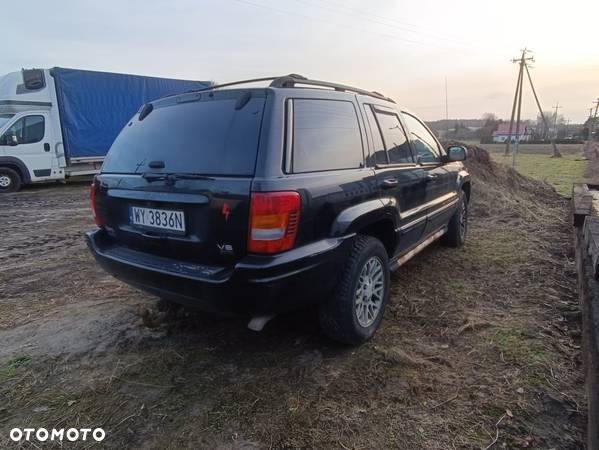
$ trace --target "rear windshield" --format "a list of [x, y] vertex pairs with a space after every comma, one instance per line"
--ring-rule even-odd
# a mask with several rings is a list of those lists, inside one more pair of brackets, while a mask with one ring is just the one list
[[103, 165], [102, 173], [141, 173], [157, 170], [147, 167], [151, 161], [163, 161], [165, 173], [190, 173], [208, 175], [253, 175], [254, 171], [264, 104], [264, 93], [254, 93], [246, 104], [247, 95], [236, 91], [221, 91], [214, 93], [212, 98], [207, 94], [202, 94], [202, 100], [183, 103], [177, 103], [177, 98], [159, 101], [152, 111], [140, 122], [138, 114], [124, 128], [114, 142]]

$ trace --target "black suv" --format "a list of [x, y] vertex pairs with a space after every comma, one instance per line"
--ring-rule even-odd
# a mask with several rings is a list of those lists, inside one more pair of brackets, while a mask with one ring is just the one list
[[[389, 295], [390, 273], [439, 237], [450, 246], [460, 246], [465, 240], [471, 183], [463, 164], [467, 149], [456, 145], [445, 150], [423, 122], [379, 93], [290, 75], [228, 84], [159, 99], [143, 106], [117, 137], [90, 192], [98, 230], [87, 233], [88, 245], [100, 265], [117, 278], [167, 300], [210, 311], [251, 316], [256, 320], [312, 304], [318, 304], [321, 328], [332, 339], [355, 345], [369, 339], [379, 326]], [[272, 81], [268, 87], [239, 89], [233, 85], [264, 80]]]

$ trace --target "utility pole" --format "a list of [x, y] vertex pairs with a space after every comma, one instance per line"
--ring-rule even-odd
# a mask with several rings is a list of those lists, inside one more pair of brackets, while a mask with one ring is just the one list
[[[594, 140], [593, 134], [594, 132], [595, 124], [597, 120], [597, 116], [599, 107], [599, 99], [598, 99], [592, 103], [595, 104], [595, 110], [593, 115], [590, 121], [589, 128], [589, 140]], [[591, 113], [592, 111], [592, 107], [590, 111]]]
[[447, 76], [445, 76], [445, 104], [446, 120], [448, 124], [448, 97], [447, 80]]
[[512, 137], [513, 126], [514, 124], [514, 119], [517, 107], [521, 99], [520, 97], [522, 80], [523, 78], [523, 72], [524, 62], [527, 50], [523, 49], [520, 59], [512, 59], [512, 63], [520, 62], [520, 64], [515, 92], [512, 109], [510, 121], [510, 125], [504, 153], [504, 156], [508, 156], [509, 154]]
[[558, 109], [560, 109], [563, 107], [559, 105], [559, 102], [556, 102], [556, 106], [551, 107], [555, 109], [554, 118], [554, 127], [555, 135], [557, 138], [557, 125]]
[[[540, 114], [544, 124], [545, 128], [548, 129], [548, 123], [543, 111], [535, 89], [532, 80], [529, 69], [528, 70], [528, 65], [525, 64], [525, 68], [530, 85]], [[553, 153], [552, 157], [560, 157], [562, 156], [556, 144], [555, 139], [552, 139], [551, 142], [553, 149]], [[531, 58], [533, 61], [535, 60]]]
[[[526, 71], [527, 77], [531, 87], [534, 97], [545, 127], [547, 129], [549, 128], [547, 121], [540, 104], [528, 67], [528, 62], [534, 62], [534, 58], [525, 56], [531, 52], [526, 48], [522, 50], [521, 58], [517, 59], [515, 58], [511, 61], [520, 65], [516, 90], [513, 103], [508, 136], [505, 149], [504, 156], [508, 156], [512, 137], [512, 132], [514, 128], [514, 117], [516, 110], [518, 110], [517, 117], [515, 146], [513, 152], [513, 165], [515, 165], [515, 159], [521, 134], [520, 125], [520, 114], [522, 98], [522, 94], [523, 72]], [[558, 149], [554, 139], [552, 139], [553, 153], [553, 157], [562, 157]]]
[[593, 132], [593, 108], [592, 105], [589, 109], [589, 118], [588, 122], [589, 126], [588, 130], [586, 148], [588, 148], [590, 144], [591, 140], [591, 136]]

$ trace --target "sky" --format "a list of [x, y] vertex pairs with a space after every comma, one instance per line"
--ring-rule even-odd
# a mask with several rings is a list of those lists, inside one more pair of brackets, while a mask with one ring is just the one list
[[[450, 118], [479, 118], [488, 111], [506, 119], [510, 116], [518, 68], [511, 60], [526, 46], [535, 58], [531, 74], [544, 111], [559, 103], [559, 113], [574, 123], [585, 120], [594, 99], [599, 98], [599, 0], [572, 0], [565, 2], [542, 0], [488, 2], [483, 0], [462, 1], [404, 0], [171, 0], [29, 1], [3, 10], [0, 38], [5, 44], [0, 61], [0, 74], [31, 67], [64, 67], [221, 82], [240, 79], [296, 73], [312, 78], [338, 82], [381, 92], [428, 120], [445, 119], [445, 79]], [[528, 85], [524, 85], [522, 117], [536, 118], [536, 106]]]

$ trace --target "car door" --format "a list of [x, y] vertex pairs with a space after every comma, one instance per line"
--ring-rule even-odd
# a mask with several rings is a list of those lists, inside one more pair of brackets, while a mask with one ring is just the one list
[[0, 138], [0, 144], [6, 155], [15, 157], [19, 159], [28, 167], [32, 180], [44, 179], [51, 176], [52, 164], [51, 143], [51, 127], [47, 127], [48, 117], [47, 113], [40, 112], [28, 114], [17, 118], [4, 132]]
[[451, 172], [445, 169], [444, 160], [445, 152], [435, 137], [424, 123], [413, 114], [403, 111], [402, 116], [408, 129], [418, 164], [425, 171], [426, 187], [426, 208], [427, 222], [425, 232], [427, 236], [438, 230], [446, 224], [453, 213], [457, 202], [457, 195], [455, 191], [455, 183], [452, 183]]
[[376, 177], [380, 187], [380, 194], [382, 198], [392, 198], [398, 207], [398, 244], [395, 254], [402, 254], [418, 243], [423, 233], [426, 223], [426, 213], [422, 210], [422, 206], [425, 202], [425, 171], [416, 165], [405, 131], [398, 114], [395, 110], [381, 105], [369, 104], [363, 105], [367, 125], [370, 134], [371, 150], [369, 164], [375, 168]]
[[427, 221], [425, 235], [430, 235], [446, 224], [454, 211], [457, 200], [455, 189], [455, 183], [452, 183], [452, 173], [446, 169], [444, 162], [445, 153], [438, 141], [422, 121], [410, 113], [402, 112], [402, 116], [409, 131], [410, 139], [416, 155], [416, 160], [425, 173], [426, 185], [426, 209]]

